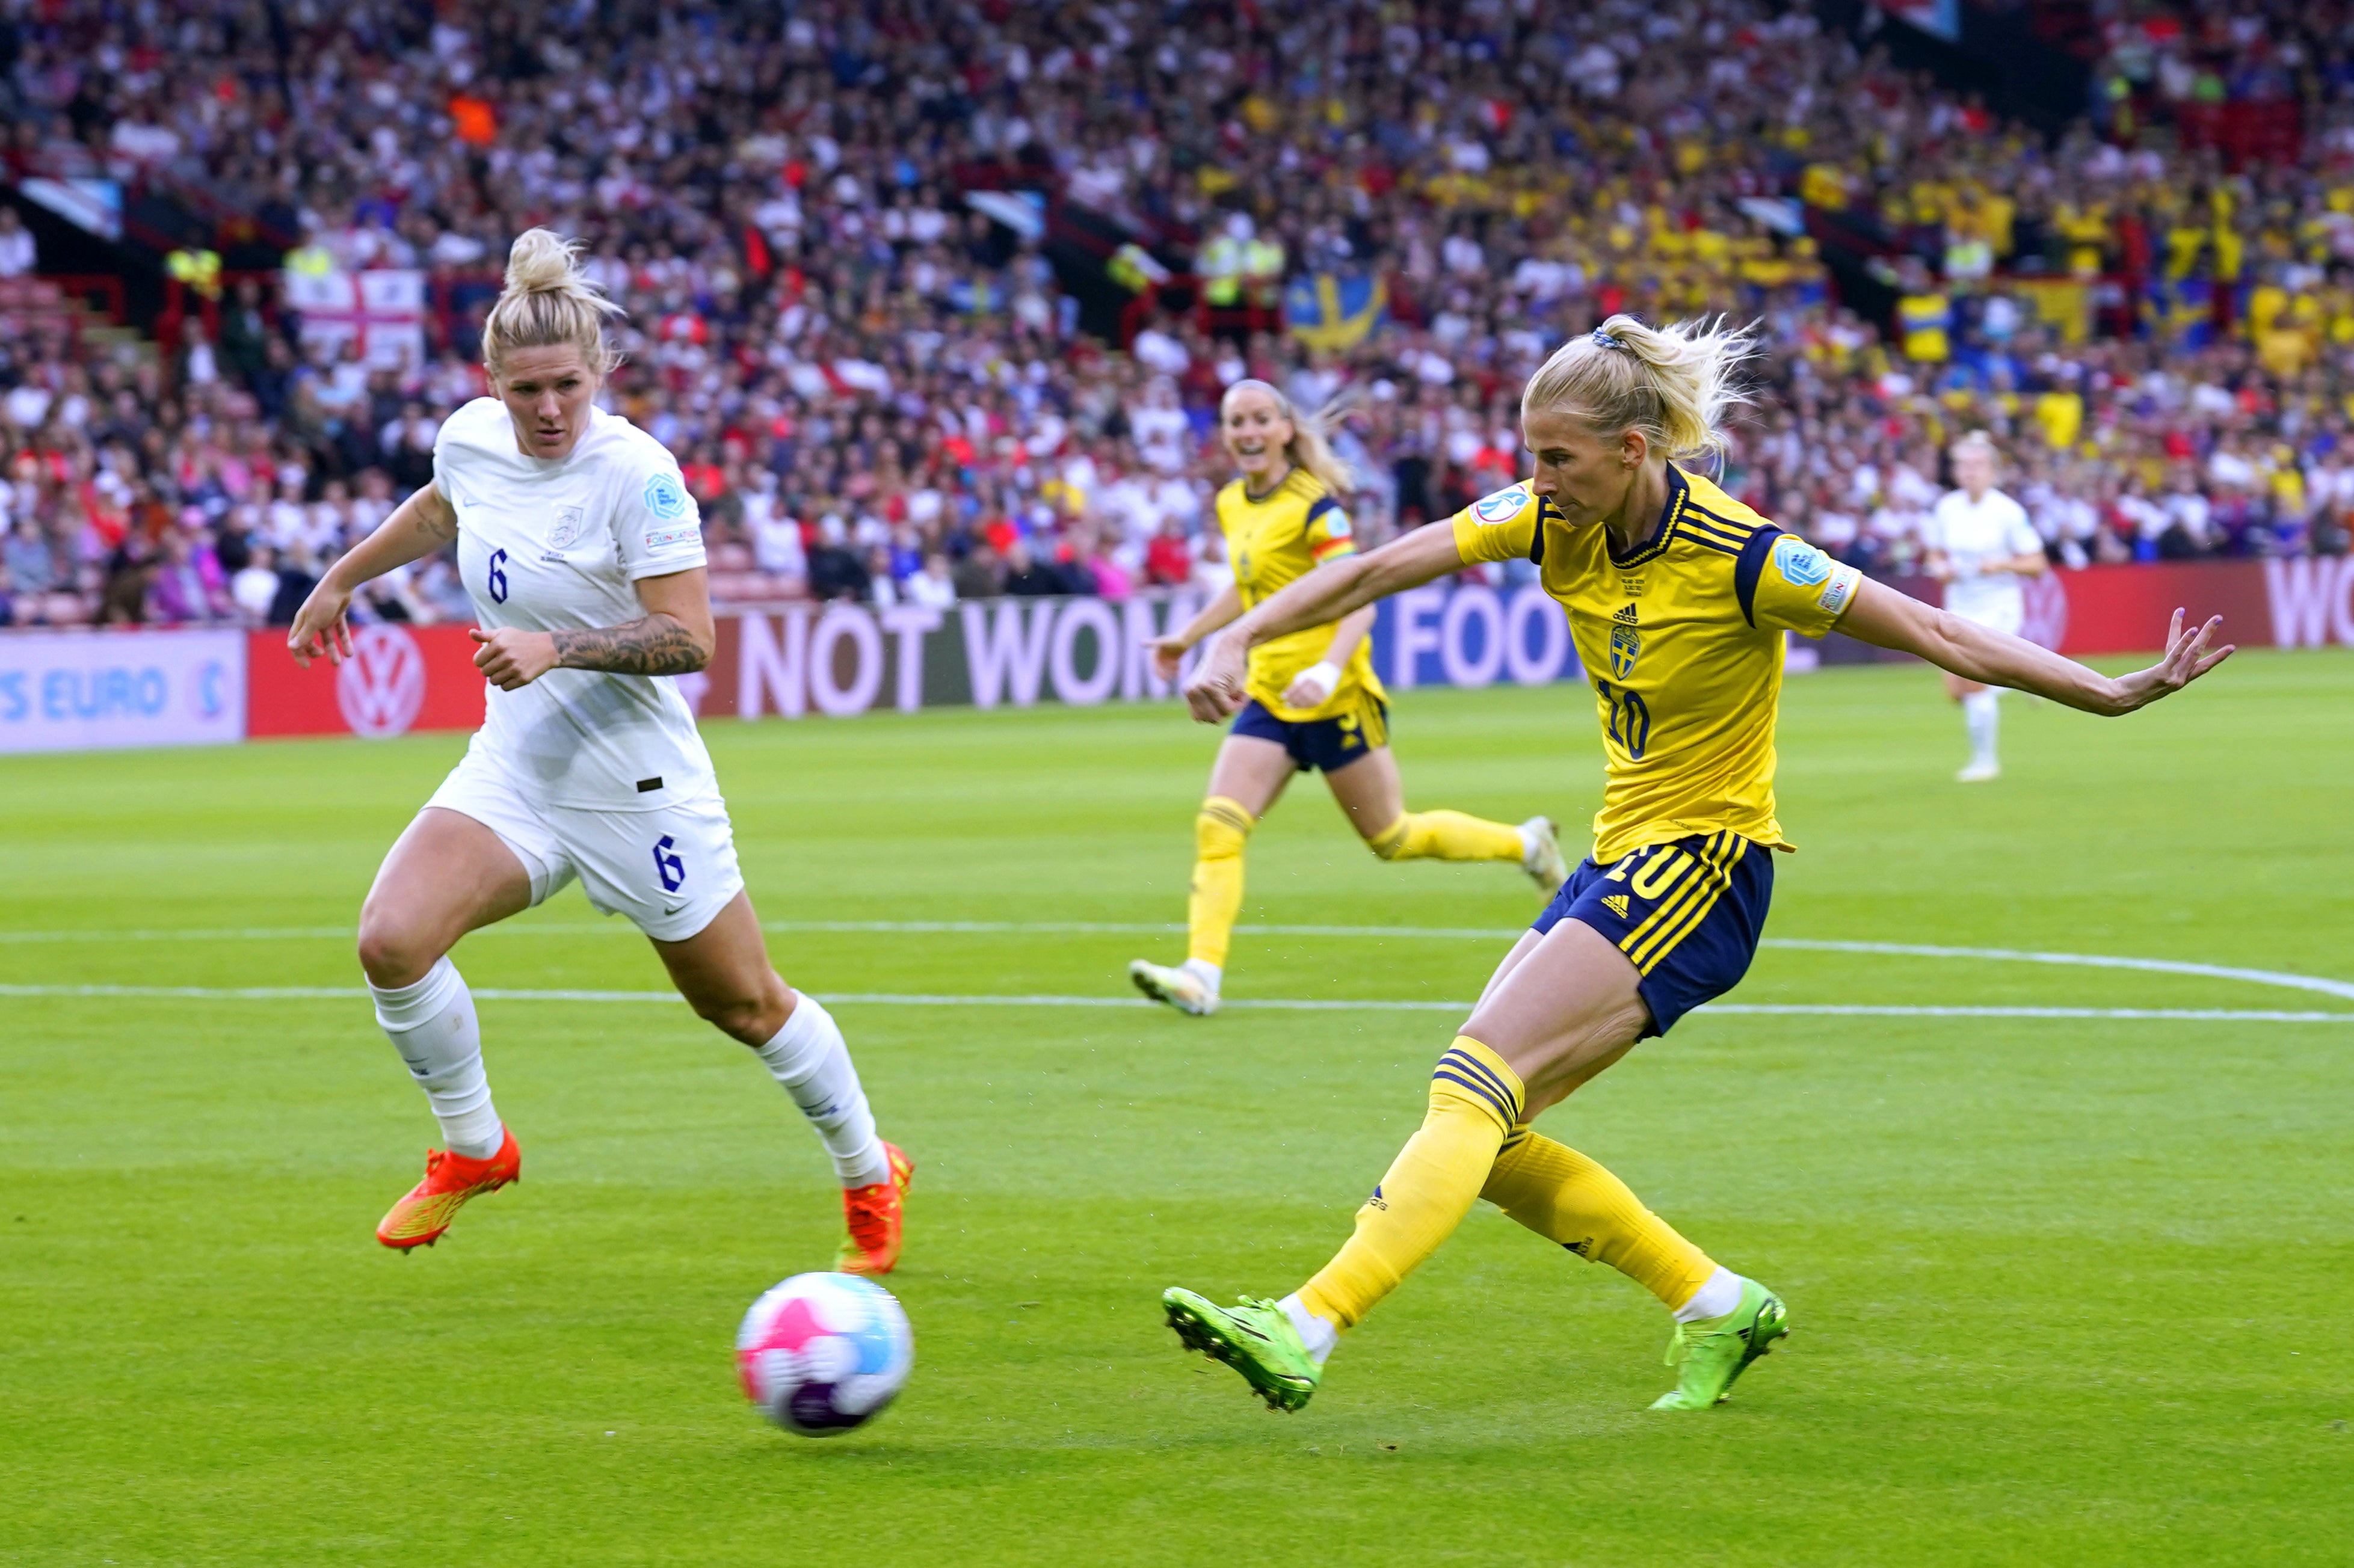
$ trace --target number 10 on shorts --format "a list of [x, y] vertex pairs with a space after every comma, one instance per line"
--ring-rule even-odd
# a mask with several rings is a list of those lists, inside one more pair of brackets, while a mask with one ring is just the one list
[[666, 834], [657, 841], [652, 848], [653, 860], [662, 886], [665, 892], [675, 893], [682, 887], [684, 880], [683, 862], [674, 850], [674, 837]]

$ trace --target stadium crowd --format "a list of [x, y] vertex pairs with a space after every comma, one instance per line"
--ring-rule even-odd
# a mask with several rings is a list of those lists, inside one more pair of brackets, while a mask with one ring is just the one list
[[[1097, 592], [1224, 579], [1209, 499], [1225, 473], [1210, 437], [1221, 387], [1247, 373], [1347, 410], [1339, 445], [1365, 482], [1353, 509], [1372, 536], [1447, 514], [1517, 476], [1516, 389], [1551, 346], [1611, 312], [1756, 317], [1769, 344], [1723, 482], [1764, 512], [1873, 572], [1909, 569], [1955, 433], [1988, 429], [2010, 460], [2006, 479], [2062, 563], [2344, 550], [2354, 477], [2354, 69], [2344, 8], [2193, 6], [2111, 31], [2091, 114], [2048, 139], [1789, 11], [1742, 0], [1184, 5], [829, 3], [795, 7], [349, 3], [196, 0], [166, 8], [59, 0], [0, 8], [0, 94], [11, 112], [10, 175], [102, 174], [182, 189], [290, 228], [292, 270], [424, 269], [439, 302], [421, 357], [383, 367], [310, 344], [262, 280], [238, 279], [164, 351], [81, 341], [27, 291], [36, 250], [15, 213], [0, 208], [0, 622], [285, 620], [322, 566], [427, 478], [439, 420], [481, 388], [478, 324], [510, 236], [535, 223], [582, 237], [627, 317], [609, 403], [670, 445], [704, 508], [721, 599]], [[450, 567], [435, 561], [384, 584], [369, 612], [420, 620], [466, 613]], [[1888, 332], [1844, 303], [1811, 234], [1837, 234], [1894, 306]], [[2289, 141], [2238, 154], [2210, 132], [2234, 104], [2291, 110]], [[1087, 286], [1140, 286], [1132, 341], [1083, 330]], [[1048, 219], [1072, 210], [1134, 238], [1114, 256], [1073, 260]], [[1152, 278], [1191, 272], [1204, 310]]]

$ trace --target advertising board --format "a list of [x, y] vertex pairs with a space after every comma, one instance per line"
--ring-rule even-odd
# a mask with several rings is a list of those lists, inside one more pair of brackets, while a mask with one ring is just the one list
[[17, 634], [0, 638], [0, 753], [229, 743], [245, 735], [248, 683], [246, 634], [233, 630], [101, 630]]

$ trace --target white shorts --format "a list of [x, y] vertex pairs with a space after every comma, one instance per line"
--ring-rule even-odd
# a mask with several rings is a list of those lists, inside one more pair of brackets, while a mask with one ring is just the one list
[[603, 914], [623, 914], [651, 938], [681, 941], [702, 931], [744, 887], [725, 802], [715, 793], [639, 811], [609, 811], [533, 803], [489, 760], [472, 747], [426, 804], [459, 812], [489, 827], [521, 862], [531, 878], [531, 903], [535, 907], [578, 875], [590, 904]]
[[2013, 636], [2021, 636], [2024, 618], [2022, 598], [2018, 593], [1998, 598], [1947, 605], [1948, 610], [1964, 620]]

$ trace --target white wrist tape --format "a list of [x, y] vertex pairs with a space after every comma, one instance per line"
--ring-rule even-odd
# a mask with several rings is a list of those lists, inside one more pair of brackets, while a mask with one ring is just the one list
[[1296, 682], [1314, 683], [1327, 696], [1338, 687], [1341, 673], [1339, 668], [1328, 661], [1320, 661], [1304, 670], [1295, 678]]

